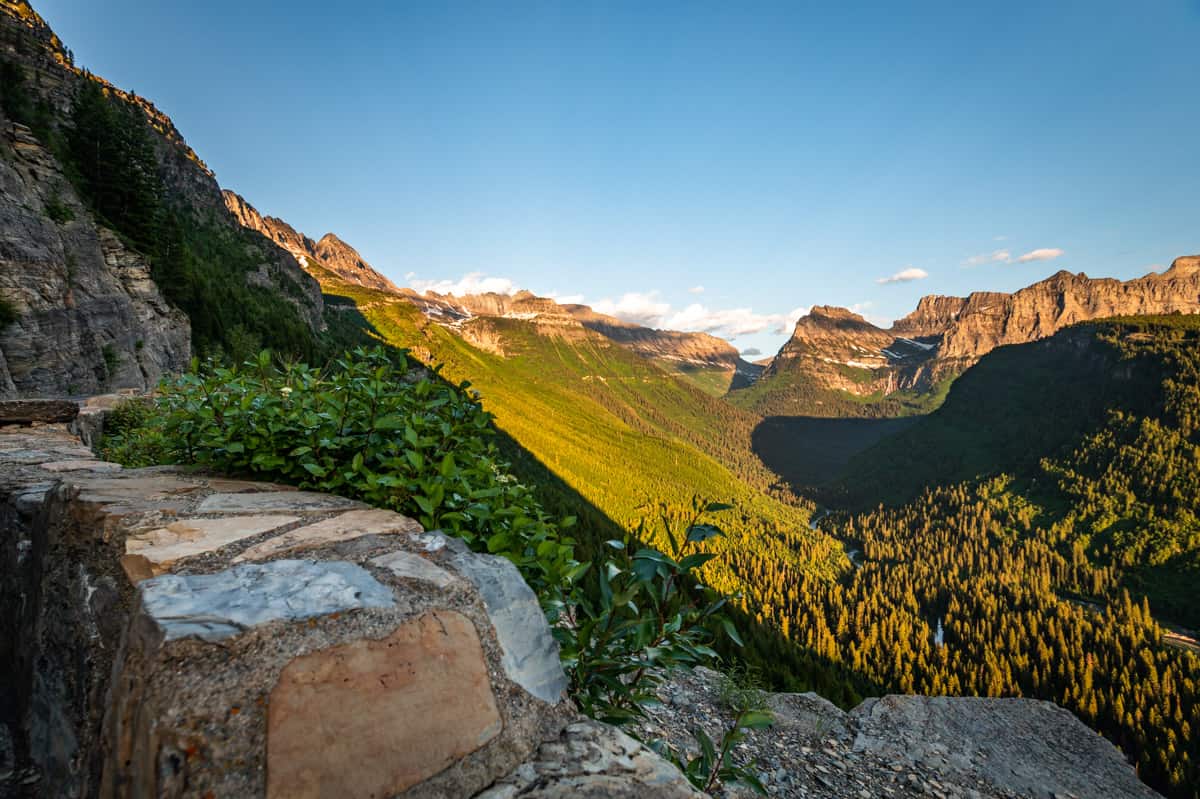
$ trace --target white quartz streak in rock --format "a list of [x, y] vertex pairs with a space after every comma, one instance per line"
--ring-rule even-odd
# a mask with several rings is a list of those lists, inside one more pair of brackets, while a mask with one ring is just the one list
[[272, 621], [303, 619], [351, 609], [392, 607], [395, 602], [392, 592], [358, 565], [341, 561], [329, 562], [298, 560], [280, 560], [262, 564], [242, 564], [218, 573], [199, 575], [165, 575], [147, 580], [139, 584], [144, 610], [165, 630], [167, 641], [194, 635], [206, 640], [216, 640], [233, 635], [247, 628]]

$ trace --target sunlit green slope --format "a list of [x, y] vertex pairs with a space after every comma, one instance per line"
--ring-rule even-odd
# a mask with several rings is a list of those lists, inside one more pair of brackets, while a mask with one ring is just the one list
[[[479, 326], [465, 331], [432, 322], [404, 298], [345, 283], [320, 273], [327, 294], [345, 297], [357, 307], [384, 340], [406, 348], [423, 361], [442, 364], [442, 376], [457, 382], [469, 380], [500, 427], [585, 499], [622, 527], [633, 527], [644, 515], [647, 501], [686, 504], [694, 494], [736, 506], [719, 520], [731, 535], [723, 542], [725, 556], [708, 577], [720, 588], [745, 591], [751, 607], [756, 606], [755, 580], [766, 562], [786, 571], [832, 576], [848, 566], [837, 543], [808, 528], [809, 508], [771, 493], [774, 477], [751, 452], [750, 435], [760, 418], [725, 403], [599, 335], [578, 326], [539, 326], [533, 319], [479, 318], [464, 323]], [[467, 340], [486, 341], [487, 350]]]

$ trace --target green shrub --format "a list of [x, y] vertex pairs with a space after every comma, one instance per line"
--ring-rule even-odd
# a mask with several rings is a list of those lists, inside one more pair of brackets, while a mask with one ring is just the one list
[[59, 224], [63, 224], [74, 220], [74, 213], [72, 209], [64, 203], [59, 195], [55, 194], [45, 201], [45, 207], [48, 217], [53, 221]]
[[699, 544], [724, 533], [712, 525], [699, 523], [704, 515], [731, 507], [695, 499], [686, 515], [661, 505], [655, 509], [672, 550], [670, 556], [650, 547], [634, 548], [646, 533], [644, 523], [633, 533], [607, 543], [613, 555], [605, 559], [596, 576], [598, 587], [595, 598], [579, 595], [569, 613], [570, 626], [560, 631], [561, 654], [576, 698], [585, 714], [620, 725], [640, 715], [643, 705], [657, 701], [654, 690], [672, 669], [713, 663], [718, 654], [710, 647], [719, 631], [741, 644], [736, 631], [722, 611], [729, 598], [701, 582], [701, 568], [717, 555], [700, 550]]
[[152, 400], [144, 398], [131, 398], [118, 403], [105, 417], [102, 438], [99, 449], [100, 455], [106, 460], [117, 462], [129, 467], [143, 467], [173, 462], [176, 449], [157, 422], [159, 412]]
[[121, 363], [121, 355], [112, 343], [102, 346], [102, 356], [105, 366], [107, 375], [111, 377]]
[[[572, 545], [539, 507], [530, 489], [509, 476], [490, 438], [490, 418], [476, 399], [460, 388], [429, 378], [409, 383], [405, 356], [378, 348], [350, 353], [327, 372], [299, 364], [275, 364], [267, 352], [242, 369], [209, 366], [163, 383], [150, 424], [172, 443], [169, 450], [157, 454], [158, 459], [197, 464], [222, 473], [246, 475], [351, 497], [413, 516], [428, 529], [442, 529], [481, 549], [511, 558], [537, 590], [566, 584], [566, 572], [575, 566]], [[109, 452], [138, 461], [146, 460], [127, 449], [128, 433], [107, 445]]]

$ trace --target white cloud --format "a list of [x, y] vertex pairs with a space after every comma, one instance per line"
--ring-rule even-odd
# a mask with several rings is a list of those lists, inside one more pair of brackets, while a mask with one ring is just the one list
[[1008, 237], [1005, 235], [996, 235], [993, 240], [999, 242], [1006, 241]]
[[671, 304], [658, 300], [658, 292], [652, 291], [647, 293], [637, 292], [629, 292], [621, 296], [619, 300], [604, 299], [591, 305], [594, 311], [616, 317], [622, 320], [649, 327], [661, 327], [663, 318], [671, 312]]
[[693, 303], [681, 309], [676, 309], [659, 298], [658, 292], [627, 292], [618, 300], [605, 299], [592, 304], [593, 310], [633, 323], [654, 328], [707, 333], [728, 339], [767, 331], [779, 335], [790, 333], [797, 320], [808, 312], [808, 308], [798, 308], [787, 314], [765, 314], [756, 312], [750, 308], [714, 309], [699, 303]]
[[410, 271], [405, 274], [405, 280], [410, 281], [416, 277], [417, 273], [413, 272], [414, 271]]
[[[658, 291], [639, 292], [626, 292], [616, 299], [606, 298], [589, 304], [594, 311], [642, 326], [691, 332], [704, 332], [728, 339], [767, 331], [778, 336], [791, 333], [798, 319], [809, 312], [809, 307], [798, 307], [788, 313], [762, 314], [750, 308], [714, 309], [699, 303], [692, 303], [681, 309], [662, 299]], [[519, 291], [519, 286], [509, 278], [490, 276], [482, 272], [471, 272], [456, 280], [408, 280], [415, 291], [459, 296], [492, 292], [511, 295]], [[582, 304], [585, 298], [582, 294], [563, 294], [551, 292], [543, 295], [561, 304]], [[694, 295], [703, 291], [702, 285], [687, 290]]]
[[929, 276], [925, 270], [914, 267], [910, 267], [885, 278], [881, 278], [876, 281], [879, 284], [890, 284], [908, 282], [924, 279]]
[[1059, 248], [1038, 248], [1022, 255], [1016, 261], [1022, 263], [1037, 261], [1052, 260], [1064, 255], [1065, 251]]
[[809, 314], [811, 310], [811, 306], [802, 306], [794, 309], [785, 316], [784, 324], [774, 332], [785, 333], [791, 333], [799, 319]]
[[558, 303], [566, 305], [583, 303], [584, 295], [578, 293], [574, 294], [561, 294], [556, 291], [545, 294], [546, 297], [553, 300]]
[[670, 329], [704, 332], [732, 339], [742, 335], [756, 334], [768, 329], [776, 333], [787, 332], [784, 328], [788, 320], [781, 314], [759, 314], [748, 308], [722, 309], [711, 309], [700, 304], [692, 304], [687, 307], [661, 320], [661, 326]]
[[963, 261], [963, 265], [967, 267], [972, 267], [992, 263], [1009, 263], [1012, 261], [1011, 254], [1008, 249], [999, 249], [989, 253], [980, 254], [969, 257]]
[[415, 290], [422, 293], [429, 292], [459, 296], [492, 292], [511, 295], [518, 290], [516, 284], [508, 278], [486, 276], [483, 272], [473, 272], [465, 275], [460, 280], [412, 280], [411, 287]]
[[749, 357], [760, 356], [763, 354], [761, 349], [753, 347], [742, 350], [740, 354], [744, 357]]

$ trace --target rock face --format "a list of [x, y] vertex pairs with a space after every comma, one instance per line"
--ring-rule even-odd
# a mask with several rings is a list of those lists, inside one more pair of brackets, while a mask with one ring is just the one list
[[[884, 396], [905, 389], [923, 393], [943, 378], [956, 376], [997, 346], [1041, 340], [1074, 323], [1113, 316], [1182, 313], [1200, 313], [1200, 256], [1179, 257], [1167, 271], [1124, 282], [1113, 279], [1094, 279], [1064, 271], [1014, 293], [976, 292], [965, 298], [930, 296], [921, 299], [916, 310], [885, 330], [844, 309], [819, 306], [798, 321], [792, 337], [764, 371], [760, 411], [786, 415], [826, 415], [810, 397], [787, 397], [789, 387], [799, 381], [820, 389], [834, 389], [861, 397]], [[778, 387], [773, 397], [769, 387]]]
[[64, 425], [0, 426], [0, 696], [0, 795], [107, 797], [467, 797], [475, 794], [557, 796], [692, 796], [684, 777], [654, 753], [610, 728], [581, 720], [568, 699], [557, 647], [537, 600], [509, 560], [471, 553], [462, 541], [424, 530], [411, 519], [337, 497], [165, 468], [128, 470], [98, 461]]
[[[113, 233], [95, 224], [56, 161], [27, 128], [0, 118], [0, 294], [14, 311], [16, 319], [0, 331], [0, 397], [95, 392], [104, 388], [150, 388], [164, 372], [185, 368], [190, 355], [190, 326], [185, 315], [169, 306], [151, 279], [147, 259], [127, 249]], [[55, 222], [46, 208], [66, 209]]]
[[[1006, 799], [1017, 797], [1095, 799], [1150, 799], [1159, 795], [1142, 783], [1117, 749], [1066, 711], [1050, 703], [1037, 700], [898, 696], [869, 699], [848, 713], [819, 696], [810, 694], [764, 694], [765, 704], [776, 720], [771, 728], [750, 733], [746, 742], [734, 751], [735, 761], [752, 766], [773, 796], [841, 799], [845, 797], [918, 796]], [[644, 739], [662, 738], [683, 749], [691, 745], [685, 730], [699, 726], [717, 740], [732, 719], [721, 699], [721, 676], [704, 668], [690, 674], [676, 674], [658, 690], [663, 706], [652, 709], [639, 730]], [[748, 797], [753, 794], [733, 789], [727, 795]]]
[[[187, 316], [169, 304], [151, 278], [150, 262], [97, 220], [80, 198], [57, 159], [33, 131], [0, 113], [0, 297], [13, 320], [0, 329], [0, 397], [97, 393], [128, 388], [143, 390], [153, 387], [164, 373], [185, 369], [191, 354], [191, 331]], [[164, 202], [235, 233], [241, 229], [226, 208], [214, 176], [192, 151], [169, 118], [148, 101], [75, 68], [63, 45], [25, 0], [0, 0], [0, 59], [23, 73], [25, 90], [48, 110], [50, 126], [61, 133], [69, 124], [71, 109], [80, 86], [89, 81], [101, 85], [110, 96], [143, 112], [149, 124], [165, 192]], [[247, 283], [264, 286], [289, 301], [314, 332], [323, 327], [320, 287], [283, 248], [265, 244], [257, 249], [262, 262], [245, 276]]]

